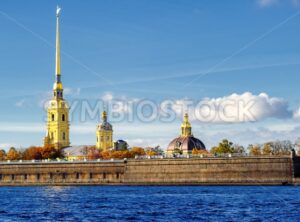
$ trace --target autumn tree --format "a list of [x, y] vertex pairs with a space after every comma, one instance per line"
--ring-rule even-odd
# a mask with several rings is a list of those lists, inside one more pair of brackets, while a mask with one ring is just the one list
[[263, 146], [262, 150], [262, 154], [264, 155], [268, 155], [272, 154], [272, 149], [270, 143], [265, 143]]
[[251, 144], [248, 146], [249, 154], [255, 156], [261, 155], [261, 148], [258, 144], [254, 145]]
[[9, 160], [19, 160], [21, 156], [19, 151], [18, 151], [13, 147], [11, 147], [8, 152], [6, 157], [8, 161]]
[[111, 159], [111, 153], [108, 151], [101, 151], [99, 154], [99, 158], [102, 159], [106, 160], [107, 159]]
[[111, 154], [111, 158], [116, 159], [132, 158], [133, 156], [133, 155], [130, 151], [126, 150], [124, 151], [112, 151]]
[[60, 149], [56, 149], [55, 147], [50, 145], [46, 145], [41, 151], [42, 160], [43, 159], [52, 159], [63, 158], [63, 155]]
[[194, 148], [192, 151], [192, 155], [197, 155], [206, 154], [210, 153], [206, 150], [204, 149], [198, 149]]
[[140, 147], [134, 147], [130, 149], [130, 153], [134, 156], [142, 156], [146, 154], [144, 149]]
[[25, 160], [38, 160], [42, 159], [41, 150], [43, 148], [39, 147], [32, 146], [28, 148], [22, 153], [22, 159]]
[[1, 149], [3, 150], [0, 150], [0, 161], [4, 161], [6, 158], [6, 154], [5, 150]]

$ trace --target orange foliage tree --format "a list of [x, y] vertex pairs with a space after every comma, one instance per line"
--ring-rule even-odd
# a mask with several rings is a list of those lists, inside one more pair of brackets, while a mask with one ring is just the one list
[[99, 158], [102, 159], [120, 159], [129, 158], [133, 158], [137, 155], [146, 155], [146, 153], [144, 149], [140, 147], [133, 147], [132, 149], [128, 150], [122, 150], [116, 151], [118, 150], [106, 151], [101, 151], [99, 154]]
[[44, 146], [41, 150], [41, 153], [42, 159], [50, 159], [63, 158], [63, 154], [62, 154], [61, 150], [57, 149], [53, 146], [49, 145]]
[[209, 154], [209, 152], [207, 150], [203, 149], [198, 149], [194, 148], [192, 151], [193, 156], [194, 155]]
[[0, 161], [2, 161], [6, 159], [6, 154], [5, 150], [0, 150]]
[[38, 147], [32, 146], [28, 148], [23, 152], [22, 157], [23, 160], [34, 160], [32, 159], [38, 160], [42, 159], [41, 150], [44, 148], [40, 147]]
[[17, 148], [11, 147], [8, 152], [6, 157], [8, 161], [9, 160], [19, 160], [21, 157], [20, 152], [15, 149]]
[[141, 147], [133, 147], [130, 149], [130, 153], [134, 156], [141, 156], [146, 155], [146, 154], [145, 150]]

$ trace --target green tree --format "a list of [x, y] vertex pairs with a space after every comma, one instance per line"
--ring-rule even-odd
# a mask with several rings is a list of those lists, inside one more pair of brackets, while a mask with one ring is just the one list
[[222, 142], [220, 142], [218, 146], [216, 146], [211, 149], [211, 153], [215, 154], [219, 154], [234, 153], [234, 150], [233, 143], [226, 139], [223, 139]]

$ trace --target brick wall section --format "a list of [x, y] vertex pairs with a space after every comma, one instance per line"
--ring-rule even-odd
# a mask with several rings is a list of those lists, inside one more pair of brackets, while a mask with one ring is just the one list
[[288, 158], [239, 158], [209, 159], [188, 159], [166, 160], [136, 161], [130, 161], [126, 166], [126, 172], [124, 176], [124, 181], [129, 184], [182, 184], [209, 184], [213, 185], [230, 184], [254, 185], [265, 184], [289, 184], [293, 183], [292, 168], [292, 159], [287, 157]]
[[124, 163], [98, 163], [96, 162], [92, 163], [86, 162], [76, 163], [44, 163], [0, 164], [0, 185], [70, 185], [83, 185], [106, 184], [120, 184], [123, 182], [124, 168], [125, 170]]
[[294, 184], [294, 170], [292, 158], [284, 157], [279, 158], [223, 158], [201, 159], [171, 159], [149, 160], [129, 160], [126, 162], [92, 162], [29, 163], [20, 163], [0, 164], [0, 185], [4, 186], [29, 185], [111, 185], [115, 184], [126, 185], [210, 185], [240, 184], [241, 185], [269, 185]]

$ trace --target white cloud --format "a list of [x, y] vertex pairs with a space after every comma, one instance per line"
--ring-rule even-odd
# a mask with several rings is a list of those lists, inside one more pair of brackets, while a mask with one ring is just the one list
[[24, 107], [26, 101], [24, 100], [26, 99], [22, 99], [20, 100], [15, 103], [16, 108], [17, 107]]
[[258, 5], [262, 8], [271, 7], [269, 6], [279, 5], [279, 3], [288, 3], [295, 7], [297, 7], [299, 4], [299, 0], [257, 0]]
[[102, 98], [103, 101], [108, 102], [112, 101], [114, 97], [112, 93], [111, 92], [107, 92], [103, 94], [101, 98]]
[[133, 112], [133, 104], [139, 101], [139, 99], [135, 98], [128, 97], [124, 95], [120, 96], [114, 96], [113, 93], [109, 92], [105, 92], [101, 97], [101, 98], [106, 104], [104, 105], [108, 106], [106, 108], [111, 110], [111, 112], [118, 113], [122, 113], [124, 114]]
[[203, 140], [208, 146], [208, 148], [218, 144], [218, 142], [225, 138], [226, 138], [235, 143], [242, 145], [246, 147], [250, 144], [260, 144], [272, 141], [281, 140], [289, 140], [292, 142], [296, 141], [300, 134], [300, 127], [298, 126], [288, 130], [275, 130], [265, 127], [251, 128], [240, 130], [223, 130], [215, 133], [215, 134], [208, 136], [204, 133]]
[[80, 95], [81, 89], [79, 88], [65, 88], [64, 90], [64, 94], [67, 95], [76, 96]]
[[300, 119], [300, 106], [294, 113], [294, 118], [296, 119]]
[[45, 122], [44, 126], [42, 123], [13, 123], [1, 122], [0, 125], [0, 132], [10, 132], [12, 133], [17, 132], [28, 133], [45, 132], [46, 124]]
[[[194, 102], [191, 107], [191, 100], [183, 99], [185, 100], [177, 100], [175, 104], [172, 107], [176, 114], [182, 116], [184, 111], [188, 109], [189, 115], [192, 120], [198, 120], [202, 122], [219, 123], [230, 123], [253, 122], [269, 118], [277, 118], [279, 119], [290, 118], [293, 116], [292, 111], [289, 110], [288, 103], [284, 100], [280, 98], [275, 97], [271, 97], [265, 93], [260, 93], [259, 95], [255, 95], [249, 92], [246, 92], [242, 94], [233, 94], [228, 96], [215, 98], [205, 98], [196, 104]], [[190, 104], [189, 109], [187, 104]]]
[[258, 5], [261, 7], [268, 7], [273, 5], [278, 4], [279, 0], [257, 0]]

